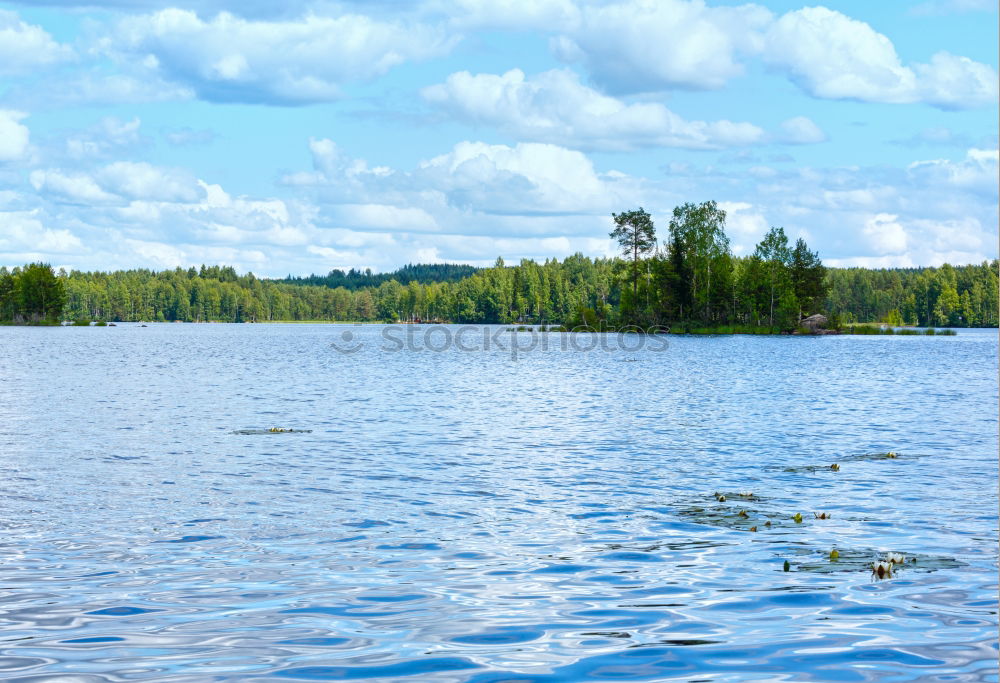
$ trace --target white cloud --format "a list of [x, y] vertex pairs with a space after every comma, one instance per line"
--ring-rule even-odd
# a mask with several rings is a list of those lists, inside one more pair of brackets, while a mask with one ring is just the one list
[[21, 252], [25, 251], [42, 254], [49, 253], [69, 253], [82, 248], [80, 240], [67, 229], [48, 229], [39, 218], [37, 210], [28, 211], [0, 212], [0, 253]]
[[119, 203], [123, 201], [120, 197], [101, 188], [95, 179], [89, 175], [82, 173], [68, 173], [55, 169], [48, 170], [35, 170], [30, 173], [29, 180], [35, 190], [58, 201], [90, 205]]
[[429, 186], [442, 189], [454, 205], [480, 211], [508, 213], [554, 212], [586, 213], [607, 205], [614, 195], [613, 183], [598, 177], [590, 160], [584, 154], [553, 145], [534, 143], [520, 143], [513, 147], [475, 142], [461, 142], [449, 153], [422, 163], [417, 174]]
[[408, 232], [421, 231], [437, 231], [440, 227], [432, 215], [422, 208], [414, 207], [399, 207], [383, 204], [350, 204], [340, 206], [335, 218], [339, 224], [370, 229], [397, 230]]
[[709, 7], [701, 0], [627, 0], [609, 5], [583, 5], [579, 24], [556, 41], [557, 54], [565, 59], [581, 58], [596, 82], [609, 92], [640, 92], [662, 90], [667, 88], [718, 89], [730, 79], [743, 73], [742, 56], [760, 50], [760, 32], [771, 20], [770, 11], [755, 5], [732, 7]]
[[[609, 93], [655, 92], [673, 89], [717, 89], [744, 73], [747, 63], [759, 57], [775, 71], [786, 75], [808, 93], [818, 98], [890, 103], [924, 103], [943, 109], [961, 109], [988, 106], [997, 101], [997, 75], [994, 67], [945, 52], [934, 54], [927, 63], [903, 64], [891, 40], [866, 23], [822, 6], [789, 11], [776, 19], [768, 10], [755, 4], [710, 7], [702, 0], [623, 0], [615, 3], [581, 3], [578, 14], [553, 20], [548, 29], [558, 34], [549, 41], [553, 54], [562, 61], [582, 63], [596, 84]], [[980, 0], [953, 0], [953, 4], [974, 4]]]
[[768, 230], [768, 222], [760, 208], [748, 202], [721, 201], [718, 206], [726, 212], [726, 230], [731, 239], [731, 246], [733, 253], [739, 256], [744, 256], [752, 252], [756, 244]]
[[580, 10], [572, 0], [452, 0], [439, 3], [430, 3], [431, 7], [440, 5], [440, 10], [452, 17], [453, 24], [462, 29], [481, 28], [515, 30], [550, 30], [571, 27], [578, 23], [580, 18]]
[[157, 167], [145, 162], [129, 162], [121, 161], [107, 165], [95, 175], [101, 185], [109, 191], [127, 198], [179, 202], [196, 202], [204, 195], [203, 191], [193, 176], [183, 170]]
[[0, 110], [0, 162], [20, 160], [28, 153], [30, 133], [28, 128], [19, 122], [26, 117], [25, 113], [8, 110]]
[[914, 69], [918, 78], [918, 87], [915, 99], [945, 109], [961, 109], [979, 106], [995, 105], [998, 93], [997, 72], [991, 66], [945, 52], [940, 52], [933, 55], [929, 64], [915, 64]]
[[130, 162], [121, 161], [108, 164], [89, 173], [68, 171], [57, 169], [36, 169], [30, 173], [29, 180], [34, 189], [57, 200], [71, 203], [104, 205], [109, 204], [125, 205], [130, 200], [141, 200], [167, 202], [196, 202], [204, 195], [204, 191], [193, 176], [182, 170], [157, 167], [145, 162]]
[[985, 150], [973, 148], [967, 151], [965, 159], [957, 162], [943, 159], [915, 162], [908, 167], [908, 173], [914, 179], [927, 184], [954, 189], [958, 188], [977, 192], [990, 196], [997, 195], [999, 150]]
[[58, 43], [41, 27], [28, 24], [21, 20], [16, 12], [0, 9], [0, 75], [11, 75], [24, 74], [68, 60], [73, 57], [73, 52], [69, 47]]
[[574, 73], [567, 70], [550, 70], [530, 79], [518, 68], [499, 75], [462, 72], [451, 74], [444, 83], [427, 87], [421, 91], [425, 100], [447, 108], [459, 117], [474, 123], [492, 125], [520, 140], [539, 141], [586, 149], [623, 150], [662, 146], [709, 149], [750, 144], [764, 138], [763, 130], [749, 123], [736, 123], [726, 120], [711, 122], [685, 120], [659, 103], [627, 104], [582, 85]]
[[381, 22], [362, 15], [347, 14], [334, 17], [308, 14], [298, 20], [251, 21], [224, 12], [206, 21], [190, 10], [167, 9], [151, 14], [122, 19], [113, 38], [107, 41], [107, 50], [133, 59], [145, 57], [153, 70], [170, 80], [192, 87], [201, 98], [214, 101], [252, 102], [290, 104], [327, 101], [338, 98], [342, 83], [369, 80], [406, 61], [423, 59], [445, 53], [456, 41], [442, 29], [426, 25]]
[[907, 233], [898, 221], [898, 215], [880, 213], [870, 217], [865, 223], [864, 233], [872, 249], [879, 255], [899, 254], [907, 250], [908, 242]]
[[782, 141], [791, 144], [807, 144], [824, 142], [827, 138], [826, 134], [809, 118], [802, 116], [798, 116], [784, 121], [781, 125], [781, 134], [778, 138]]
[[775, 68], [784, 71], [805, 90], [816, 97], [834, 99], [853, 99], [870, 102], [905, 103], [923, 102], [946, 109], [966, 108], [986, 105], [995, 101], [997, 94], [997, 74], [990, 66], [942, 52], [933, 56], [929, 64], [916, 64], [912, 68], [903, 65], [891, 41], [866, 23], [824, 7], [811, 7], [786, 13], [767, 30], [763, 55], [766, 62]]
[[123, 121], [115, 117], [105, 117], [95, 125], [87, 129], [71, 135], [66, 139], [66, 151], [69, 157], [78, 160], [89, 160], [106, 156], [113, 152], [119, 152], [124, 149], [137, 147], [144, 142], [140, 130], [141, 122], [139, 118], [134, 118], [129, 121]]

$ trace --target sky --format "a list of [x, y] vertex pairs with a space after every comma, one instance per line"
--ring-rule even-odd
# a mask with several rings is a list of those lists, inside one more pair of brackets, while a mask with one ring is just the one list
[[845, 1], [815, 6], [780, 0], [758, 4], [694, 0], [286, 0], [179, 0], [172, 4], [143, 0], [0, 2], [0, 266], [42, 261], [67, 269], [105, 270], [225, 264], [266, 277], [328, 272], [335, 267], [391, 271], [407, 263], [470, 262], [614, 255], [611, 213], [645, 207], [664, 241], [674, 206], [715, 200], [726, 212], [733, 253], [747, 255], [771, 225], [806, 240], [828, 265], [882, 267], [975, 263], [998, 257], [998, 21], [996, 0]]

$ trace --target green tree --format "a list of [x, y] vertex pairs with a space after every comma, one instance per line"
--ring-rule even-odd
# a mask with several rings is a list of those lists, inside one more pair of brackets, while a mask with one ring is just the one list
[[687, 203], [674, 209], [670, 227], [671, 256], [677, 273], [681, 278], [688, 277], [689, 281], [680, 283], [680, 287], [685, 293], [690, 292], [692, 312], [697, 311], [705, 321], [713, 318], [712, 303], [726, 297], [725, 289], [729, 282], [729, 278], [723, 278], [721, 284], [718, 271], [721, 262], [730, 263], [722, 257], [729, 255], [729, 240], [725, 233], [726, 212], [718, 207], [715, 201], [708, 201], [698, 205]]
[[806, 315], [817, 312], [827, 296], [826, 276], [827, 272], [816, 252], [811, 252], [803, 239], [799, 238], [791, 252], [789, 263], [789, 271], [795, 297], [799, 306], [798, 315], [800, 319]]
[[788, 293], [792, 286], [789, 270], [791, 255], [788, 245], [788, 241], [783, 228], [773, 226], [757, 246], [754, 254], [764, 265], [767, 290], [769, 295], [768, 310], [769, 325], [774, 326], [776, 308], [784, 301], [787, 305], [782, 307], [787, 310], [789, 302]]
[[637, 292], [640, 273], [640, 260], [656, 247], [655, 228], [651, 217], [641, 206], [639, 209], [618, 214], [611, 213], [616, 226], [610, 233], [610, 237], [618, 241], [623, 256], [631, 259], [630, 267], [632, 286], [633, 302], [637, 297]]
[[55, 322], [59, 320], [66, 302], [66, 294], [64, 282], [56, 276], [49, 264], [33, 263], [24, 267], [14, 278], [13, 296], [14, 304], [14, 321], [35, 322]]

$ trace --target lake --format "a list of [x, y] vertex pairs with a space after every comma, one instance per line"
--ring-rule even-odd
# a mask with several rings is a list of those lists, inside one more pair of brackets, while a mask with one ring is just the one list
[[[513, 353], [505, 329], [323, 325], [121, 324], [113, 328], [0, 328], [0, 677], [28, 681], [220, 681], [357, 679], [486, 682], [722, 680], [997, 681], [997, 331], [961, 329], [956, 337], [608, 337], [603, 347], [554, 333], [527, 337]], [[878, 580], [865, 565], [890, 551], [906, 556], [890, 578]], [[312, 430], [306, 433], [233, 433], [273, 427]]]

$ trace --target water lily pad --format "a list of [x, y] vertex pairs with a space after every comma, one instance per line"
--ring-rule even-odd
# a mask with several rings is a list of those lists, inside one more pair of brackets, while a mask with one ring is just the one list
[[[794, 570], [821, 573], [854, 572], [871, 572], [873, 566], [880, 562], [886, 562], [887, 554], [871, 549], [851, 549], [837, 548], [837, 558], [831, 557], [832, 553], [824, 550], [801, 548], [795, 551], [791, 563]], [[905, 573], [916, 571], [925, 572], [963, 567], [965, 563], [949, 557], [919, 554], [901, 553], [905, 558], [905, 562], [897, 564], [892, 563], [891, 575], [896, 578]]]
[[313, 431], [309, 429], [275, 428], [270, 428], [268, 429], [239, 429], [232, 432], [233, 434], [244, 435], [261, 435], [298, 433], [310, 433]]
[[699, 524], [750, 531], [751, 527], [766, 528], [765, 524], [771, 517], [749, 507], [743, 507], [738, 503], [733, 506], [723, 504], [709, 507], [699, 506], [693, 506], [679, 510], [679, 515]]

